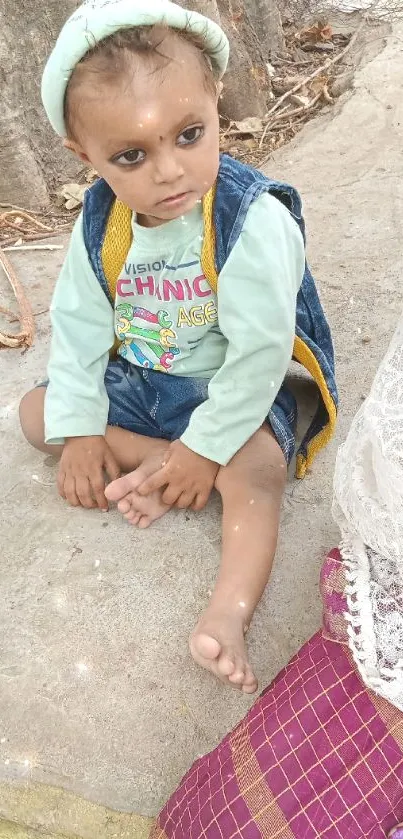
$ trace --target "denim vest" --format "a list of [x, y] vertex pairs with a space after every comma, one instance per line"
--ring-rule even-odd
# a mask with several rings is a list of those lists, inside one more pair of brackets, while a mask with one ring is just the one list
[[[203, 255], [210, 250], [213, 256], [208, 265], [202, 254], [203, 270], [211, 286], [216, 290], [219, 274], [240, 234], [250, 205], [264, 192], [268, 192], [284, 204], [298, 225], [305, 240], [305, 227], [301, 209], [301, 200], [297, 191], [289, 185], [269, 179], [263, 173], [237, 161], [227, 155], [222, 155], [216, 184], [210, 201], [204, 201], [205, 238], [203, 246]], [[305, 272], [297, 299], [294, 357], [311, 375], [318, 387], [318, 403], [316, 412], [298, 451], [296, 475], [303, 478], [315, 455], [331, 438], [335, 427], [338, 399], [335, 375], [333, 346], [329, 327], [309, 267], [305, 263]], [[130, 247], [132, 238], [131, 211], [119, 202], [106, 182], [100, 179], [85, 194], [83, 213], [83, 225], [84, 239], [90, 262], [100, 284], [113, 307], [115, 299], [114, 288]]]

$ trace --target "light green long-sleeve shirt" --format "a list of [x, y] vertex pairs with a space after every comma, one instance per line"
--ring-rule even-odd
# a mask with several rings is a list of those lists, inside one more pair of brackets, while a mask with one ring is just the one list
[[72, 436], [103, 435], [106, 429], [109, 403], [104, 384], [104, 376], [116, 332], [122, 343], [120, 352], [130, 362], [176, 375], [209, 378], [208, 399], [193, 412], [189, 425], [181, 439], [189, 448], [220, 464], [226, 464], [263, 423], [279, 390], [291, 359], [295, 330], [296, 297], [303, 277], [305, 258], [301, 233], [289, 213], [277, 199], [265, 193], [250, 206], [241, 234], [219, 276], [218, 296], [214, 295], [203, 275], [200, 259], [203, 236], [203, 220], [200, 204], [186, 216], [152, 229], [142, 228], [133, 221], [133, 243], [118, 282], [114, 312], [101, 288], [90, 264], [84, 242], [81, 216], [75, 226], [66, 260], [57, 283], [51, 307], [53, 333], [48, 371], [49, 381], [45, 404], [45, 434], [47, 443], [59, 443]]

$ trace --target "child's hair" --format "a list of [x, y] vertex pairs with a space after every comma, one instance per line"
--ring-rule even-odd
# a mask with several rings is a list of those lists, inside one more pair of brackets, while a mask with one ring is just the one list
[[75, 67], [66, 90], [64, 109], [65, 122], [68, 136], [74, 138], [75, 109], [72, 105], [72, 94], [81, 84], [86, 75], [90, 73], [101, 74], [108, 81], [115, 83], [127, 70], [130, 56], [135, 55], [144, 57], [151, 64], [163, 66], [170, 60], [160, 48], [164, 40], [168, 34], [194, 47], [198, 54], [203, 74], [204, 83], [207, 91], [215, 96], [217, 89], [217, 84], [210, 59], [205, 50], [205, 45], [202, 37], [187, 29], [179, 30], [160, 24], [124, 28], [95, 44]]

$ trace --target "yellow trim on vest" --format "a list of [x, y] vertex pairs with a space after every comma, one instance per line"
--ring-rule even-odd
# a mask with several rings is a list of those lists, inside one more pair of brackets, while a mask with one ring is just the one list
[[[125, 262], [132, 243], [132, 210], [117, 199], [113, 203], [107, 223], [101, 256], [103, 268], [111, 299], [115, 300], [117, 282]], [[300, 337], [295, 336], [293, 356], [311, 375], [318, 387], [329, 416], [329, 422], [308, 444], [306, 457], [301, 454], [297, 455], [296, 470], [296, 478], [303, 479], [317, 453], [327, 444], [333, 435], [336, 423], [337, 411], [319, 364], [313, 353]], [[215, 263], [216, 242], [213, 215], [215, 196], [215, 185], [203, 198], [204, 233], [201, 257], [201, 262], [204, 274], [213, 292], [217, 294], [218, 284], [218, 276]], [[111, 354], [115, 354], [120, 344], [117, 338]]]
[[204, 274], [213, 292], [217, 295], [218, 285], [218, 276], [215, 263], [216, 241], [215, 231], [213, 217], [213, 213], [216, 191], [215, 184], [204, 197], [203, 202], [204, 233], [201, 257], [201, 263]]
[[316, 358], [312, 352], [302, 339], [296, 335], [294, 345], [293, 356], [310, 374], [319, 388], [321, 395], [329, 416], [329, 422], [309, 443], [307, 449], [307, 456], [298, 453], [296, 463], [296, 477], [300, 479], [304, 478], [307, 470], [309, 469], [315, 457], [321, 449], [325, 447], [332, 437], [335, 429], [337, 417], [337, 412], [335, 404], [330, 393], [322, 371]]
[[[132, 241], [132, 210], [126, 205], [117, 199], [115, 199], [112, 205], [107, 223], [101, 255], [103, 268], [113, 306], [115, 301], [117, 282], [128, 255]], [[116, 336], [114, 344], [110, 352], [110, 357], [115, 357], [121, 343]]]
[[132, 217], [132, 210], [120, 201], [116, 199], [113, 203], [107, 223], [101, 256], [105, 276], [113, 305], [115, 300], [117, 281], [124, 265], [131, 246], [133, 236], [131, 223]]

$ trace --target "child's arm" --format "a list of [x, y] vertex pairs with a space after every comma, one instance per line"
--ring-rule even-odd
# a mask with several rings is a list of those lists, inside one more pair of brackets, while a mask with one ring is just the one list
[[111, 347], [114, 341], [113, 310], [99, 284], [90, 264], [82, 235], [82, 221], [80, 216], [74, 228], [67, 256], [55, 288], [50, 310], [52, 326], [52, 336], [48, 372], [49, 381], [45, 403], [45, 442], [49, 444], [60, 444], [70, 437], [104, 434], [108, 415], [108, 399], [104, 384], [104, 377]]
[[104, 383], [104, 376], [109, 356], [109, 350], [114, 341], [113, 310], [99, 284], [90, 264], [82, 235], [82, 221], [80, 217], [74, 228], [67, 256], [56, 286], [51, 306], [52, 338], [48, 371], [49, 381], [45, 402], [45, 439], [48, 444], [66, 444], [61, 459], [58, 479], [59, 491], [73, 504], [108, 507], [103, 492], [104, 487], [103, 472], [104, 467], [115, 478], [119, 472], [104, 438], [108, 413], [108, 399]]
[[301, 232], [285, 207], [273, 196], [264, 193], [250, 208], [242, 231], [220, 275], [218, 293], [218, 314], [220, 330], [227, 339], [228, 345], [224, 363], [209, 384], [209, 399], [194, 411], [188, 427], [181, 439], [185, 445], [202, 455], [225, 465], [263, 424], [283, 382], [292, 357], [296, 317], [296, 299], [303, 278], [305, 263], [305, 251]]
[[302, 236], [296, 223], [276, 198], [265, 194], [251, 206], [242, 231], [219, 277], [218, 308], [220, 329], [228, 341], [225, 362], [209, 383], [209, 399], [194, 411], [188, 427], [180, 441], [171, 444], [171, 454], [164, 468], [141, 486], [141, 492], [148, 492], [156, 486], [168, 485], [164, 499], [179, 495], [205, 498], [209, 481], [211, 490], [219, 465], [225, 465], [263, 424], [282, 384], [291, 360], [295, 334], [296, 298], [304, 274], [305, 254]]

